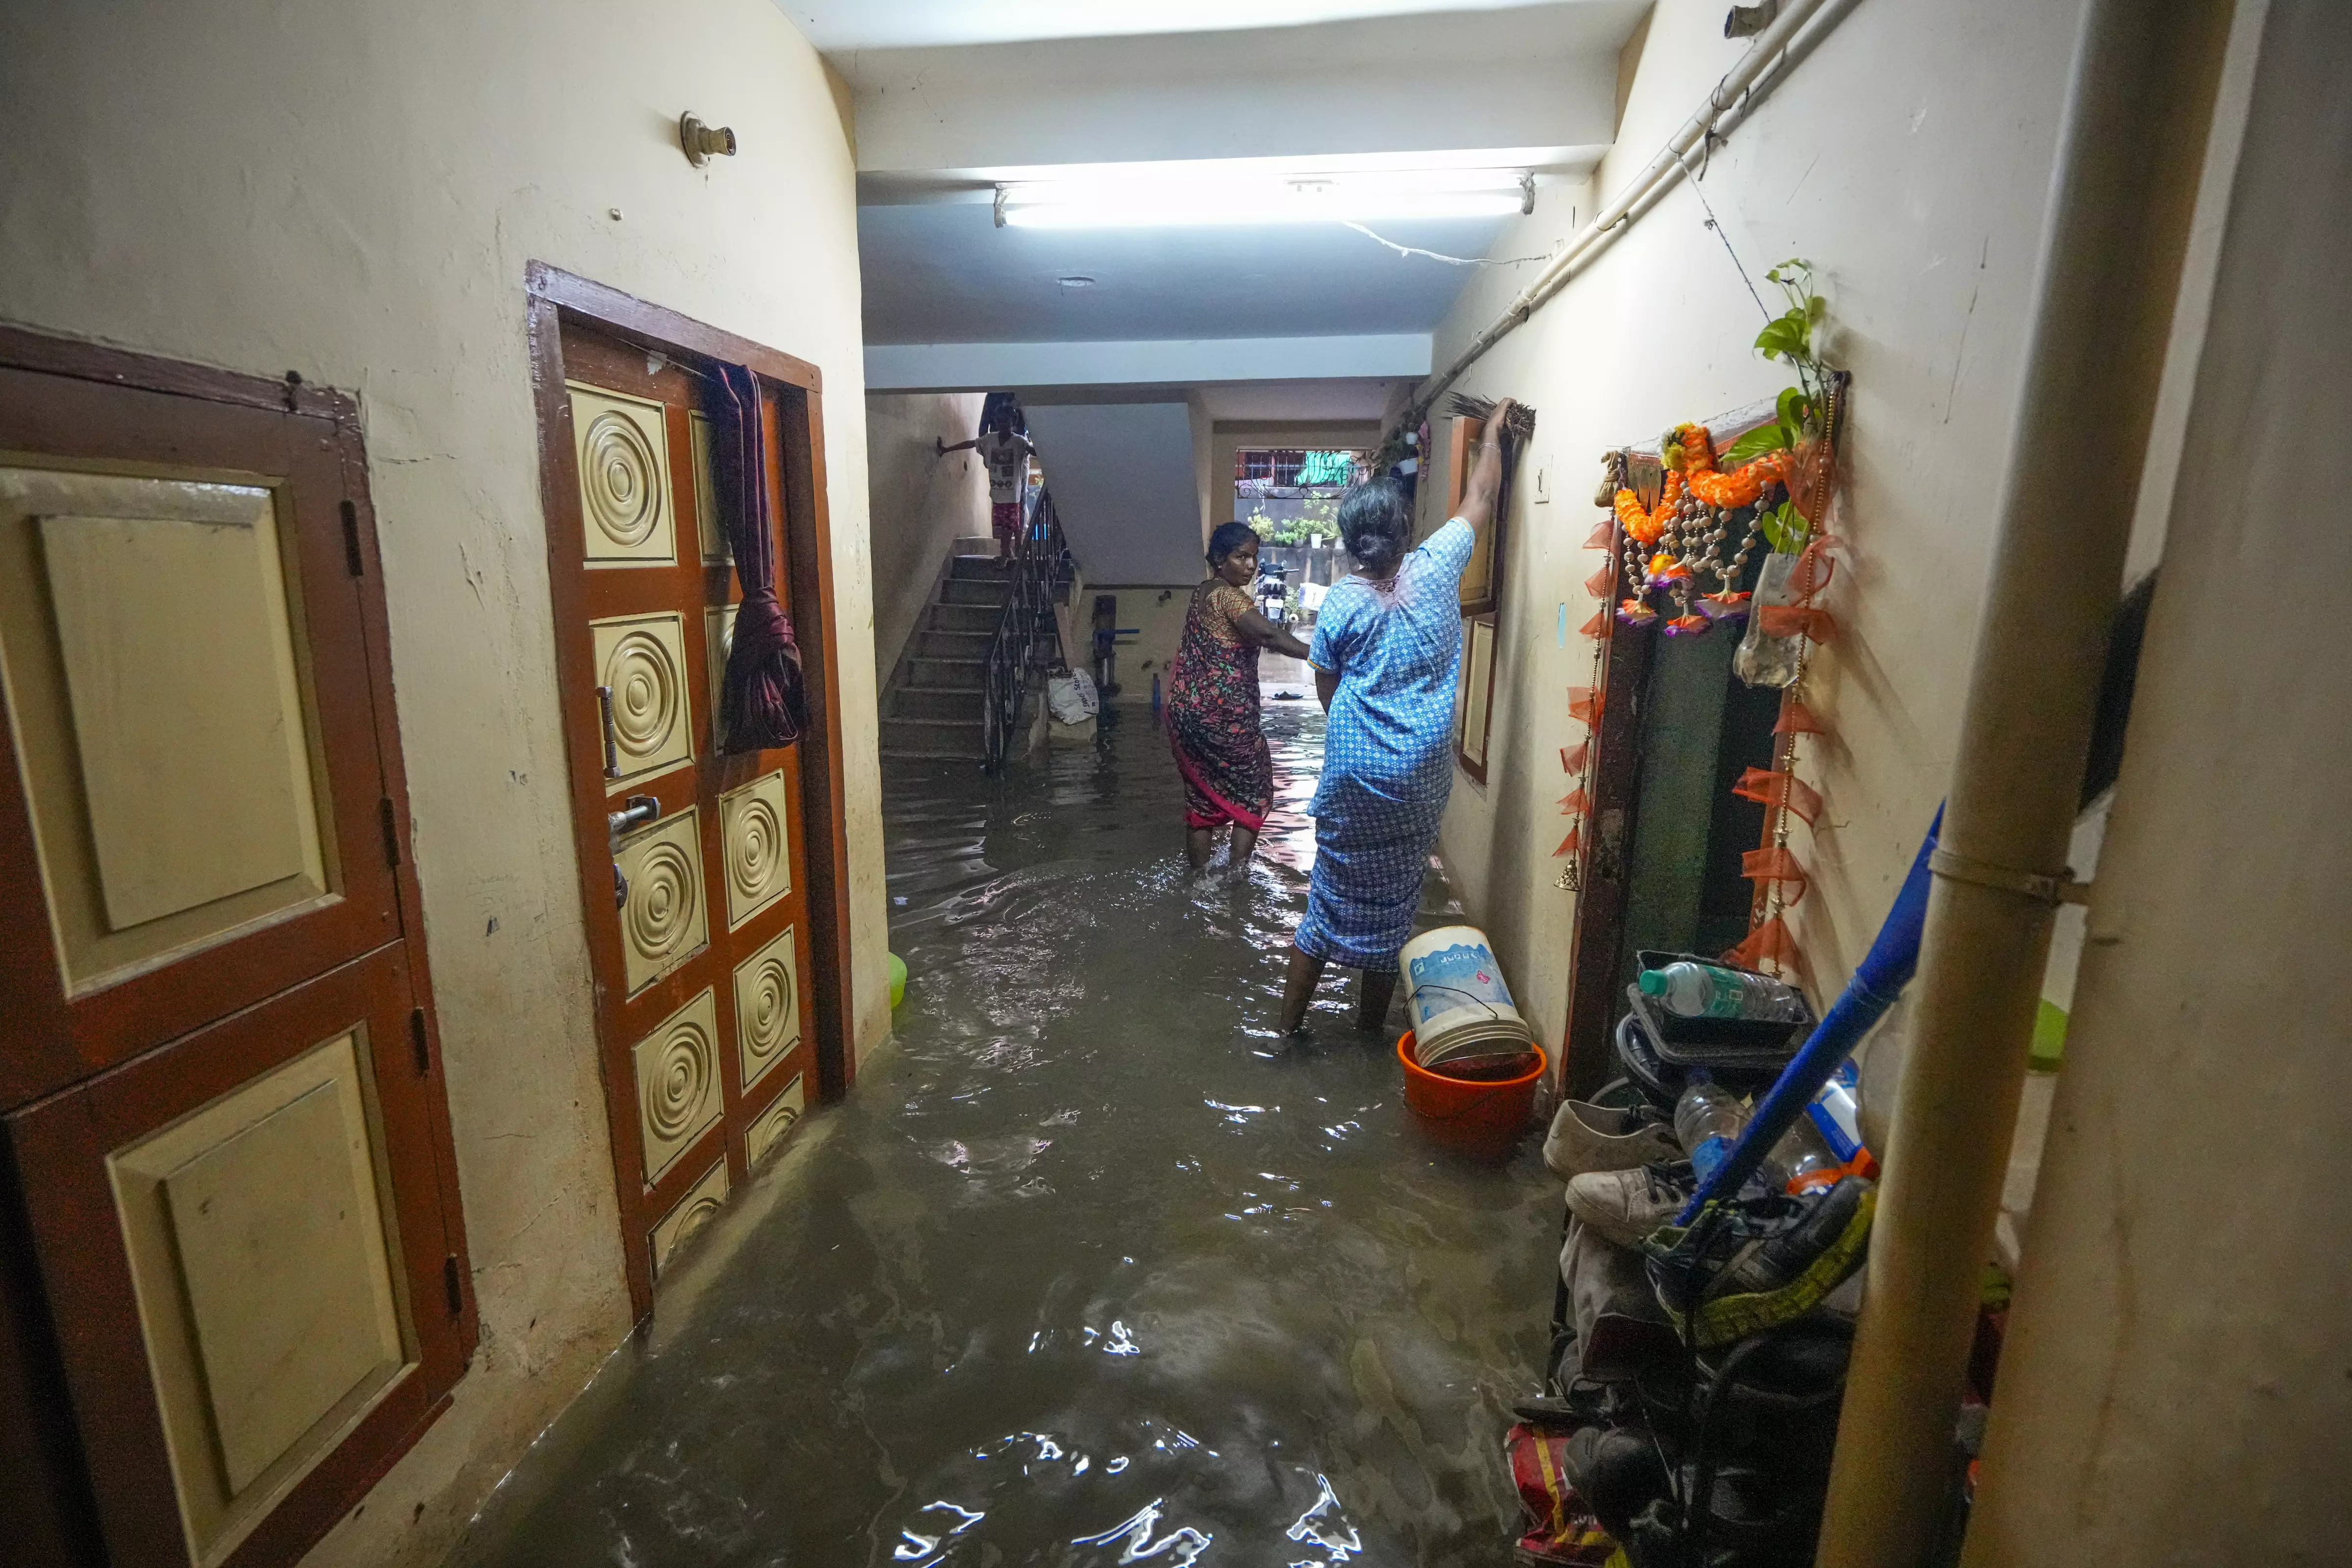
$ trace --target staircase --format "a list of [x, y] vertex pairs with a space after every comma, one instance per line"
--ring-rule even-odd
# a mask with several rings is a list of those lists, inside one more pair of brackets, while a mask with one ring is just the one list
[[961, 552], [972, 545], [992, 551], [993, 541], [960, 541], [934, 598], [910, 637], [884, 711], [880, 750], [885, 757], [950, 758], [977, 762], [982, 760], [987, 651], [1011, 588], [995, 555]]

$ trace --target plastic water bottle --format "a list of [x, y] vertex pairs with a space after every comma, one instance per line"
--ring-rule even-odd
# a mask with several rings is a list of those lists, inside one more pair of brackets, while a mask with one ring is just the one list
[[1804, 1022], [1809, 1016], [1801, 995], [1793, 987], [1769, 978], [1709, 964], [1678, 961], [1661, 969], [1642, 971], [1637, 983], [1643, 995], [1657, 999], [1668, 1013], [1685, 1018], [1715, 1018], [1794, 1024]]
[[1693, 1164], [1698, 1179], [1703, 1184], [1727, 1155], [1748, 1119], [1748, 1110], [1736, 1096], [1716, 1083], [1705, 1069], [1694, 1069], [1688, 1074], [1686, 1086], [1676, 1105], [1674, 1120], [1675, 1134]]
[[1808, 1116], [1800, 1116], [1770, 1154], [1770, 1162], [1785, 1173], [1783, 1185], [1790, 1194], [1801, 1194], [1834, 1184], [1847, 1171]]

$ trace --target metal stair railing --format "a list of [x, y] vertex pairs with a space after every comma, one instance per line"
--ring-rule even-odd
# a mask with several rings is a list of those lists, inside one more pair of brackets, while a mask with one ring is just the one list
[[1047, 665], [1061, 662], [1060, 630], [1054, 610], [1055, 596], [1070, 579], [1075, 567], [1047, 489], [1040, 485], [1025, 499], [1021, 530], [1013, 541], [1006, 574], [1007, 595], [985, 654], [982, 717], [982, 767], [988, 773], [999, 772], [1022, 736], [1028, 689], [1043, 652]]

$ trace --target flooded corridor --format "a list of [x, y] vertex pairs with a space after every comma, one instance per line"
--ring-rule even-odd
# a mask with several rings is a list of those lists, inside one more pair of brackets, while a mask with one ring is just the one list
[[[1402, 1111], [1393, 1038], [1352, 1028], [1352, 982], [1328, 981], [1304, 1042], [1274, 1036], [1287, 935], [1302, 907], [1314, 836], [1298, 810], [1312, 790], [1324, 723], [1311, 700], [1265, 705], [1281, 795], [1247, 879], [1184, 868], [1178, 778], [1148, 714], [994, 781], [960, 764], [885, 764], [893, 941], [912, 975], [892, 1047], [875, 1056], [847, 1103], [822, 1110], [666, 1282], [654, 1327], [621, 1352], [492, 1499], [455, 1562], [482, 1565], [1187, 1564], [1486, 1563], [1507, 1562], [1518, 1510], [1500, 1447], [1511, 1399], [1538, 1391], [1560, 1202], [1530, 1139], [1508, 1168], [1472, 1166], [1426, 1144]], [[1452, 907], [1433, 872], [1423, 920]]]

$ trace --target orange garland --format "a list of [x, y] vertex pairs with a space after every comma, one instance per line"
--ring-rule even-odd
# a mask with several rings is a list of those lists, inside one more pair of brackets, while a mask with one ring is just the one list
[[1632, 489], [1619, 489], [1614, 499], [1614, 512], [1629, 538], [1645, 546], [1654, 543], [1663, 534], [1667, 522], [1674, 515], [1681, 499], [1684, 487], [1683, 475], [1677, 471], [1668, 471], [1664, 478], [1660, 502], [1655, 509], [1645, 510]]
[[1710, 436], [1704, 426], [1685, 425], [1677, 428], [1687, 489], [1709, 506], [1731, 510], [1754, 504], [1769, 484], [1785, 481], [1790, 455], [1785, 448], [1766, 453], [1728, 474], [1717, 472]]

